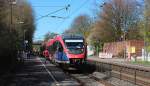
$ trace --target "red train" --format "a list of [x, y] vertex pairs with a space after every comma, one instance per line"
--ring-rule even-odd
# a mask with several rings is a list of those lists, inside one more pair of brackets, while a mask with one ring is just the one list
[[87, 49], [85, 48], [87, 48], [86, 45], [84, 38], [82, 36], [72, 35], [58, 35], [53, 39], [51, 39], [47, 42], [46, 47], [46, 48], [49, 52], [49, 59], [55, 62], [63, 64], [75, 65], [79, 65], [84, 63], [86, 60]]

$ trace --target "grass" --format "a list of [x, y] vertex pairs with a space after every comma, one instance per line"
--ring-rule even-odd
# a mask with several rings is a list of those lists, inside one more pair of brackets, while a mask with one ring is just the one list
[[130, 63], [135, 64], [147, 66], [150, 66], [150, 61], [133, 61]]

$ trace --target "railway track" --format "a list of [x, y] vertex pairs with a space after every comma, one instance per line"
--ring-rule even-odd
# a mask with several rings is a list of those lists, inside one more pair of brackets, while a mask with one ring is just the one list
[[[70, 68], [66, 70], [66, 69], [60, 70], [60, 68], [62, 69], [62, 67], [57, 65], [56, 67], [56, 64], [53, 68], [52, 65], [50, 69], [47, 64], [46, 66], [44, 62], [39, 59], [44, 67], [45, 67], [45, 70], [49, 73], [50, 77], [52, 77], [55, 82], [55, 85], [58, 86], [107, 86], [105, 85], [104, 84], [104, 80], [102, 84], [101, 80], [94, 78], [94, 76], [92, 76], [92, 71], [93, 73], [94, 69], [88, 69], [88, 66], [86, 65], [83, 67], [68, 67]], [[56, 72], [57, 69], [60, 72]], [[61, 80], [65, 80], [66, 81], [61, 81]], [[66, 79], [63, 78], [65, 77]], [[77, 80], [77, 84], [76, 82]]]
[[[98, 62], [90, 62], [90, 64], [80, 67], [75, 67], [68, 71], [64, 70], [64, 72], [75, 79], [80, 83], [80, 86], [149, 86], [150, 82], [150, 73], [146, 68], [146, 70], [143, 68], [142, 67], [138, 68], [126, 65], [112, 63]], [[96, 71], [101, 75], [97, 75], [102, 77], [104, 75], [106, 75], [105, 78], [98, 78], [96, 74], [95, 76], [94, 73]]]
[[[93, 65], [96, 69], [96, 71], [106, 74], [109, 78], [108, 79], [109, 82], [116, 86], [121, 86], [119, 85], [124, 86], [150, 86], [150, 72], [148, 68], [143, 67], [139, 66], [135, 66], [128, 64], [119, 63], [113, 62], [107, 62], [99, 61], [101, 62], [95, 61], [90, 61], [91, 65]], [[116, 81], [118, 80], [118, 82], [113, 81], [113, 80], [110, 79], [114, 78], [118, 79]], [[124, 81], [126, 84], [123, 85]], [[121, 82], [123, 83], [120, 83]]]
[[66, 73], [67, 74], [77, 80], [81, 85], [82, 86], [114, 86], [108, 82], [102, 79], [106, 76], [103, 76], [103, 74], [101, 75], [100, 73], [96, 74], [97, 75], [101, 78], [98, 78], [95, 76], [95, 69], [93, 68], [89, 65], [85, 65], [81, 67], [75, 67], [71, 68], [68, 70], [64, 70]]
[[[150, 72], [148, 70], [144, 70], [144, 68], [142, 68], [142, 69], [129, 66], [125, 65], [121, 65], [113, 63], [99, 62], [90, 62], [90, 63], [81, 67], [79, 66], [75, 67], [71, 67], [67, 70], [63, 70], [63, 73], [68, 74], [66, 75], [70, 77], [74, 78], [71, 80], [75, 80], [79, 83], [75, 85], [71, 84], [74, 86], [149, 86], [150, 82]], [[57, 67], [53, 68], [49, 68], [48, 66], [48, 70], [51, 71], [52, 75], [54, 75], [54, 78], [59, 79], [61, 78], [57, 76], [67, 76], [56, 71], [54, 73], [54, 70], [57, 70]], [[59, 84], [56, 85], [62, 86], [62, 85], [64, 86], [64, 82], [60, 82], [58, 79]], [[66, 83], [67, 81], [65, 81], [65, 86], [67, 85]], [[73, 83], [70, 81], [67, 82], [69, 83]], [[70, 86], [69, 84], [68, 86]], [[98, 72], [95, 72], [96, 71]]]

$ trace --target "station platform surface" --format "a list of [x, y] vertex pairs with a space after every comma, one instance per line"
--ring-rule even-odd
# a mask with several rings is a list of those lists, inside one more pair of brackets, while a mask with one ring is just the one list
[[126, 60], [128, 59], [118, 58], [102, 58], [104, 59], [97, 57], [99, 56], [91, 56], [87, 57], [88, 62], [89, 61], [92, 61], [104, 63], [117, 65], [129, 67], [137, 69], [149, 71], [150, 73], [150, 65], [134, 64], [130, 61]]

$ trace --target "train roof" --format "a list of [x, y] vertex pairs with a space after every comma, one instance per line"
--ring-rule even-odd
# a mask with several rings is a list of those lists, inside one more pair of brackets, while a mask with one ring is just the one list
[[46, 46], [50, 46], [54, 43], [54, 39], [50, 39], [47, 43]]

